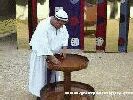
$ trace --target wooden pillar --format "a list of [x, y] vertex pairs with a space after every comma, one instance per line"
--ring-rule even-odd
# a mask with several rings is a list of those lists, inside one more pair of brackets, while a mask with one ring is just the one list
[[102, 52], [105, 51], [106, 43], [106, 32], [107, 18], [107, 0], [97, 0], [97, 4], [98, 2], [97, 7], [97, 19], [96, 34], [96, 51], [100, 52], [98, 51]]
[[120, 19], [119, 28], [119, 32], [118, 47], [118, 51], [121, 52], [127, 52], [128, 40], [129, 25], [130, 11], [130, 9], [129, 0], [121, 0], [120, 13]]
[[37, 24], [37, 0], [28, 0], [28, 20], [29, 34], [29, 41], [30, 41], [33, 34], [36, 28]]
[[84, 47], [84, 6], [85, 0], [80, 0], [80, 49], [82, 49], [83, 51]]

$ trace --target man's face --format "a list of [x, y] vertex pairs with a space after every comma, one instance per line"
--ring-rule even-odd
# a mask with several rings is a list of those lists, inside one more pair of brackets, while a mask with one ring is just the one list
[[62, 20], [56, 18], [55, 21], [56, 19], [55, 26], [57, 29], [58, 29], [62, 27], [63, 25], [67, 23], [66, 21], [62, 21]]

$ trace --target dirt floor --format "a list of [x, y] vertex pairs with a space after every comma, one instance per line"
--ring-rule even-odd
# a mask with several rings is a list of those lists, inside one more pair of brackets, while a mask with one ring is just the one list
[[[88, 57], [89, 61], [89, 63], [87, 69], [86, 69], [79, 71], [72, 72], [72, 80], [75, 81], [83, 82], [84, 83], [89, 84], [95, 88], [96, 93], [95, 100], [133, 100], [133, 67], [132, 69], [133, 61], [133, 54], [132, 52], [128, 53], [87, 53], [77, 52], [81, 55]], [[29, 62], [29, 55], [31, 51], [27, 49], [16, 49], [16, 46], [14, 46], [13, 42], [1, 42], [0, 45], [0, 100], [35, 100], [35, 96], [31, 95], [28, 91], [28, 82]], [[100, 92], [106, 93], [107, 94], [97, 94]], [[129, 93], [124, 93], [126, 92], [131, 92]], [[1, 44], [5, 43], [4, 44], [4, 45]]]

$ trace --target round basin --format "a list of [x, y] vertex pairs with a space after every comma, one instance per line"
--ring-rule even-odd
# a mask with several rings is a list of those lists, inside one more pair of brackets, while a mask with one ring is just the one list
[[42, 88], [40, 93], [41, 95], [41, 100], [67, 100], [65, 99], [66, 95], [69, 95], [70, 99], [69, 97], [69, 100], [94, 100], [94, 95], [90, 94], [81, 94], [83, 95], [79, 94], [82, 93], [95, 92], [93, 87], [87, 84], [81, 83], [79, 82], [71, 81], [71, 94], [65, 94], [63, 84], [64, 86], [64, 81], [59, 82], [51, 83], [47, 85]]
[[63, 57], [59, 55], [55, 55], [57, 59], [58, 58], [61, 62], [61, 65], [59, 66], [57, 66], [53, 63], [49, 61], [47, 61], [48, 63], [48, 68], [52, 70], [61, 71], [77, 71], [83, 69], [85, 69], [87, 67], [89, 60], [87, 59], [88, 58], [80, 55], [74, 54], [67, 54], [65, 58], [61, 58]]

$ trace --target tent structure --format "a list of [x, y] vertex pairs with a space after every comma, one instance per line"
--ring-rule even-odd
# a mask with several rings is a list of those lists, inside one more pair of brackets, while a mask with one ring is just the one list
[[[50, 11], [49, 15], [52, 16], [54, 16], [55, 11], [56, 11], [63, 8], [68, 14], [69, 18], [69, 21], [67, 25], [66, 24], [69, 34], [69, 43], [68, 41], [69, 46], [67, 46], [71, 49], [84, 49], [84, 0], [49, 0], [49, 5]], [[95, 33], [96, 41], [96, 51], [104, 51], [105, 53], [106, 47], [106, 34], [107, 16], [107, 0], [97, 0], [97, 17], [96, 34]], [[129, 4], [129, 0], [124, 0], [121, 4], [120, 24], [118, 44], [118, 51], [121, 52], [127, 52], [128, 38], [129, 23], [130, 9]], [[30, 40], [32, 35], [37, 25], [38, 20], [37, 17], [37, 0], [28, 0], [28, 16], [29, 34], [29, 42]]]

